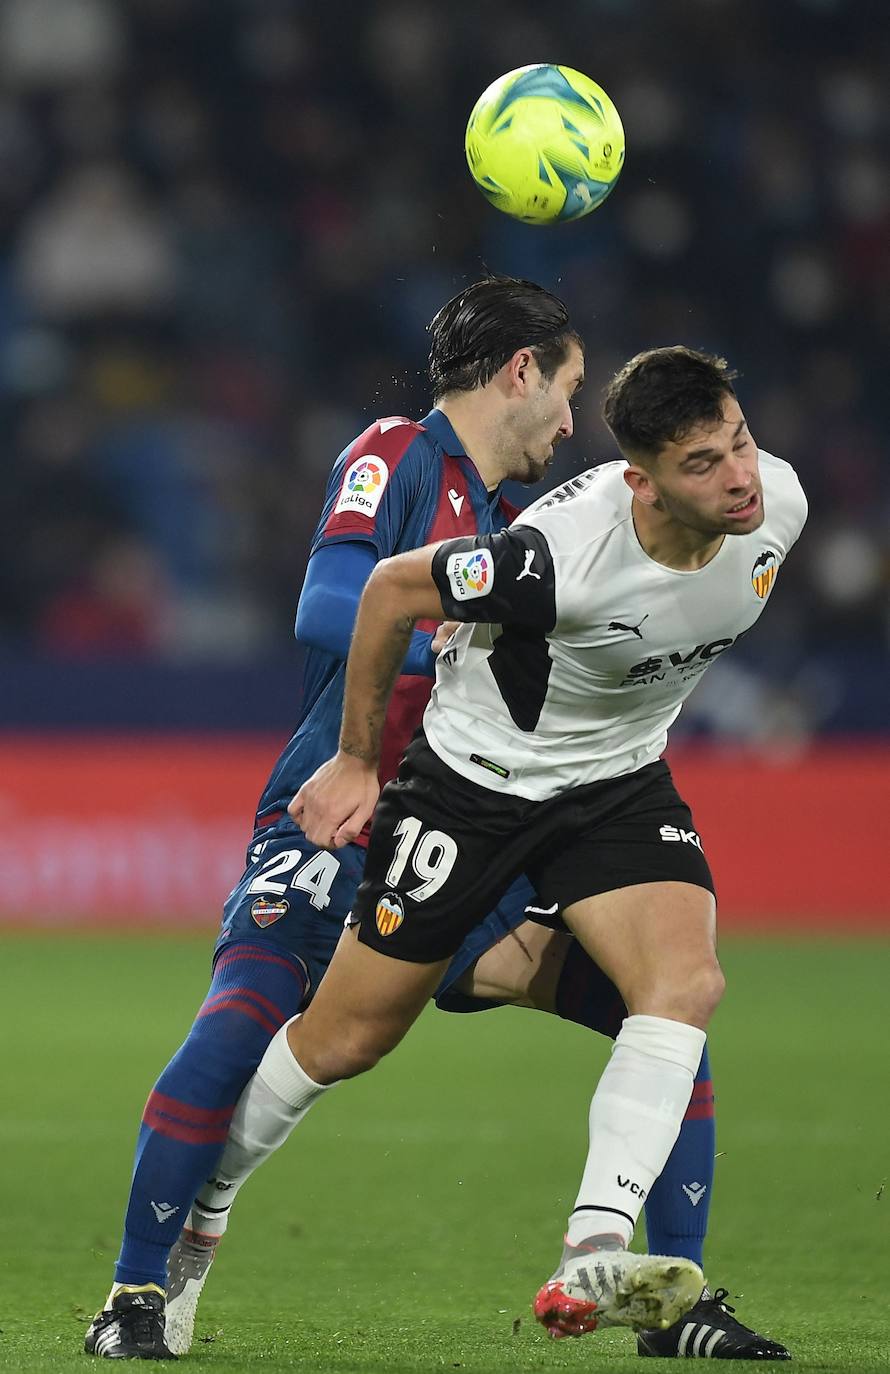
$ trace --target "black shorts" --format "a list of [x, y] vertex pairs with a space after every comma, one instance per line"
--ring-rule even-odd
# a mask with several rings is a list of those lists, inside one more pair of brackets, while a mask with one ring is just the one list
[[409, 746], [396, 779], [384, 788], [374, 817], [365, 867], [349, 923], [360, 925], [359, 940], [378, 951], [410, 962], [429, 963], [452, 957], [470, 931], [490, 913], [516, 876], [525, 872], [539, 895], [540, 909], [528, 913], [545, 924], [559, 924], [559, 911], [587, 897], [642, 883], [680, 881], [714, 891], [713, 882], [689, 809], [677, 793], [666, 763], [659, 760], [631, 774], [578, 787], [541, 803], [497, 792], [468, 781], [445, 765], [419, 733]]

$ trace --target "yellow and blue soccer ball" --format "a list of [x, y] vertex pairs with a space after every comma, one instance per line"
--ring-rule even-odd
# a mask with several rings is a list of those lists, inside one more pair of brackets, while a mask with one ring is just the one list
[[625, 135], [618, 111], [604, 90], [584, 74], [562, 65], [536, 64], [519, 68], [500, 77], [483, 92], [473, 109], [467, 126], [465, 146], [470, 171], [479, 189], [497, 209], [529, 224], [547, 224], [579, 219], [600, 205], [615, 185], [624, 161]]

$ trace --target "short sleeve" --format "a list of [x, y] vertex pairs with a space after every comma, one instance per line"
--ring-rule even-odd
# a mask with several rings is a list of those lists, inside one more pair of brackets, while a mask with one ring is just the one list
[[545, 633], [552, 631], [556, 623], [555, 574], [552, 554], [545, 535], [535, 526], [519, 525], [496, 533], [449, 540], [440, 545], [433, 556], [432, 571], [447, 617], [456, 621], [511, 625]]
[[331, 473], [321, 518], [312, 542], [311, 553], [326, 545], [346, 540], [367, 542], [373, 545], [381, 559], [394, 553], [409, 521], [416, 519], [425, 477], [427, 440], [422, 428], [408, 419], [397, 417], [375, 422], [340, 455]]

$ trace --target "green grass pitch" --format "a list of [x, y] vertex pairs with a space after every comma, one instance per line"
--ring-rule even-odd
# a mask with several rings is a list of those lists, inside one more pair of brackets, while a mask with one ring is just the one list
[[[618, 1331], [552, 1344], [530, 1318], [529, 1299], [554, 1266], [585, 1151], [587, 1103], [607, 1051], [603, 1042], [575, 1027], [524, 1011], [506, 1010], [464, 1018], [429, 1011], [399, 1050], [366, 1080], [338, 1087], [242, 1194], [199, 1312], [198, 1341], [187, 1363], [208, 1370], [368, 1372], [601, 1370], [616, 1374], [641, 1368], [629, 1333]], [[802, 939], [792, 942], [726, 940], [722, 952], [730, 988], [712, 1030], [720, 1152], [706, 1270], [735, 1295], [739, 1315], [789, 1343], [800, 1371], [890, 1370], [890, 1111], [887, 1100], [887, 942]], [[209, 942], [204, 939], [5, 936], [3, 953], [0, 1256], [0, 1368], [15, 1370], [88, 1370], [80, 1350], [85, 1324], [106, 1293], [116, 1252], [137, 1120], [152, 1080], [186, 1031], [205, 989]]]

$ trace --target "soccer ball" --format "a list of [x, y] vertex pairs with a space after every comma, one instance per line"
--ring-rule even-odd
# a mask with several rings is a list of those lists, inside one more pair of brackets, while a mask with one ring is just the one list
[[465, 141], [467, 161], [476, 185], [496, 208], [528, 224], [546, 224], [579, 219], [600, 205], [614, 186], [624, 161], [625, 137], [619, 113], [605, 91], [585, 75], [564, 65], [536, 64], [518, 68], [500, 77], [483, 92], [470, 114]]

